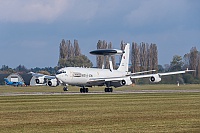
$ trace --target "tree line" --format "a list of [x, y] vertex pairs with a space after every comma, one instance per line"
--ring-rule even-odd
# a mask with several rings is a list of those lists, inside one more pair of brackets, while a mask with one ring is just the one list
[[132, 71], [135, 72], [151, 70], [158, 70], [158, 54], [157, 45], [152, 43], [150, 45], [147, 43], [143, 43], [145, 42], [140, 43], [140, 45], [136, 44], [138, 43], [133, 42], [132, 45], [131, 61], [132, 65]]
[[38, 72], [48, 75], [52, 75], [56, 73], [59, 68], [57, 66], [55, 67], [49, 67], [41, 68], [37, 67], [28, 69], [29, 68], [27, 68], [23, 65], [19, 65], [15, 68], [10, 68], [10, 67], [6, 65], [2, 65], [2, 67], [0, 69], [0, 74], [9, 74], [13, 73], [26, 74], [30, 72], [36, 72], [34, 73]]
[[[130, 54], [131, 60], [131, 65], [130, 69], [132, 72], [136, 72], [150, 70], [158, 70], [158, 52], [156, 44], [150, 44], [142, 42], [139, 46], [137, 43], [133, 42], [132, 41]], [[108, 43], [104, 40], [99, 40], [97, 44], [97, 49], [112, 49], [112, 42]], [[104, 61], [104, 56], [97, 56], [96, 59], [97, 67], [100, 68], [101, 68]], [[106, 56], [105, 63], [105, 68], [109, 68], [109, 60], [108, 56]], [[115, 58], [115, 56], [111, 56], [111, 59], [113, 63], [114, 68], [117, 68]], [[125, 46], [125, 42], [123, 41], [121, 41], [120, 46], [121, 50], [124, 50]], [[120, 58], [119, 60], [121, 60], [121, 55]]]
[[[157, 70], [157, 72], [164, 72], [184, 70], [188, 68], [196, 71], [194, 72], [176, 76], [174, 75], [163, 77], [161, 83], [175, 83], [179, 80], [180, 82], [189, 83], [200, 83], [200, 53], [196, 47], [192, 47], [189, 52], [184, 55], [183, 57], [179, 55], [174, 55], [171, 62], [162, 66], [158, 64], [158, 54], [157, 45], [152, 43], [150, 44], [142, 42], [143, 43], [137, 44], [136, 42], [132, 42], [131, 45], [130, 58], [131, 66], [129, 67], [131, 72], [136, 72], [150, 70]], [[59, 46], [59, 54], [58, 65], [54, 67], [36, 68], [27, 69], [24, 65], [20, 65], [13, 69], [8, 66], [4, 65], [0, 69], [0, 73], [6, 74], [18, 72], [16, 73], [27, 73], [31, 71], [34, 72], [40, 72], [51, 75], [56, 73], [59, 68], [66, 67], [91, 67], [93, 66], [92, 62], [88, 58], [88, 57], [82, 54], [79, 45], [78, 40], [71, 41], [62, 39], [62, 40]], [[112, 49], [113, 47], [112, 42], [107, 43], [105, 40], [98, 40], [97, 45], [97, 49]], [[104, 60], [104, 56], [96, 56], [96, 67], [101, 68]], [[110, 56], [113, 63], [114, 68], [117, 69], [116, 60], [116, 56]], [[148, 79], [140, 79], [137, 83], [149, 83]], [[109, 60], [106, 56], [105, 68], [109, 68]], [[125, 45], [124, 41], [121, 41], [120, 46], [121, 49], [124, 50]]]

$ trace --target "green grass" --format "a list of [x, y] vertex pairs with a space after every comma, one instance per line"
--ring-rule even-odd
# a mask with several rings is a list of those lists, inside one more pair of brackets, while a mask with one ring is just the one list
[[36, 96], [0, 96], [0, 132], [5, 133], [11, 132], [14, 133], [22, 132], [26, 133], [61, 132], [59, 133], [68, 132], [78, 132], [82, 133], [95, 132], [157, 132], [200, 132], [200, 93], [167, 93], [163, 94], [103, 94], [89, 95], [85, 94], [69, 95]]
[[[154, 84], [150, 85], [142, 85], [128, 86], [116, 88], [113, 88], [115, 92], [116, 91], [124, 91], [141, 90], [189, 90], [200, 89], [200, 85], [196, 84], [192, 85], [179, 85], [181, 86], [173, 85], [161, 85]], [[45, 86], [23, 87], [4, 86], [3, 86], [0, 86], [0, 93], [8, 93], [12, 92], [13, 93], [30, 92], [63, 92], [63, 88], [62, 86], [54, 87]], [[89, 90], [90, 92], [95, 91], [99, 91], [103, 92], [105, 87], [92, 87], [94, 88], [89, 88]], [[79, 87], [71, 86], [69, 86], [69, 92], [79, 92]]]

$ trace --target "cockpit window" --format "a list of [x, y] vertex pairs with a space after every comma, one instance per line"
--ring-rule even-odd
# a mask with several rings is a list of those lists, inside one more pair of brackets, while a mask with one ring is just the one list
[[56, 75], [57, 73], [57, 75], [62, 73], [66, 73], [66, 71], [62, 70], [58, 70], [60, 71], [57, 71]]

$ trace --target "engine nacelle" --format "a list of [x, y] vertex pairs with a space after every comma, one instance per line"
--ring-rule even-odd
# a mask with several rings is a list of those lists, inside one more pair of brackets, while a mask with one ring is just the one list
[[131, 79], [128, 77], [126, 78], [122, 79], [124, 80], [112, 82], [111, 81], [110, 86], [119, 87], [126, 85], [131, 85], [132, 83]]
[[161, 78], [159, 74], [153, 74], [155, 75], [151, 76], [149, 80], [152, 82], [160, 82], [161, 80]]
[[35, 79], [35, 82], [38, 84], [44, 84], [44, 80], [45, 81], [43, 77], [37, 77], [39, 78]]
[[50, 80], [49, 80], [47, 84], [49, 85], [47, 86], [55, 87], [59, 85], [59, 83], [57, 79], [52, 79]]

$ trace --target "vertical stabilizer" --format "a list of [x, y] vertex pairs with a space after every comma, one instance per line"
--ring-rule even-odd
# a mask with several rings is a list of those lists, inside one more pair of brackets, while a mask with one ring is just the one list
[[124, 72], [128, 72], [129, 58], [130, 45], [128, 42], [125, 46], [124, 52], [122, 56], [119, 68], [116, 70]]
[[112, 61], [109, 61], [109, 65], [111, 73], [113, 70], [113, 66]]
[[6, 83], [7, 85], [9, 82], [10, 81], [6, 78], [4, 78], [4, 80]]

